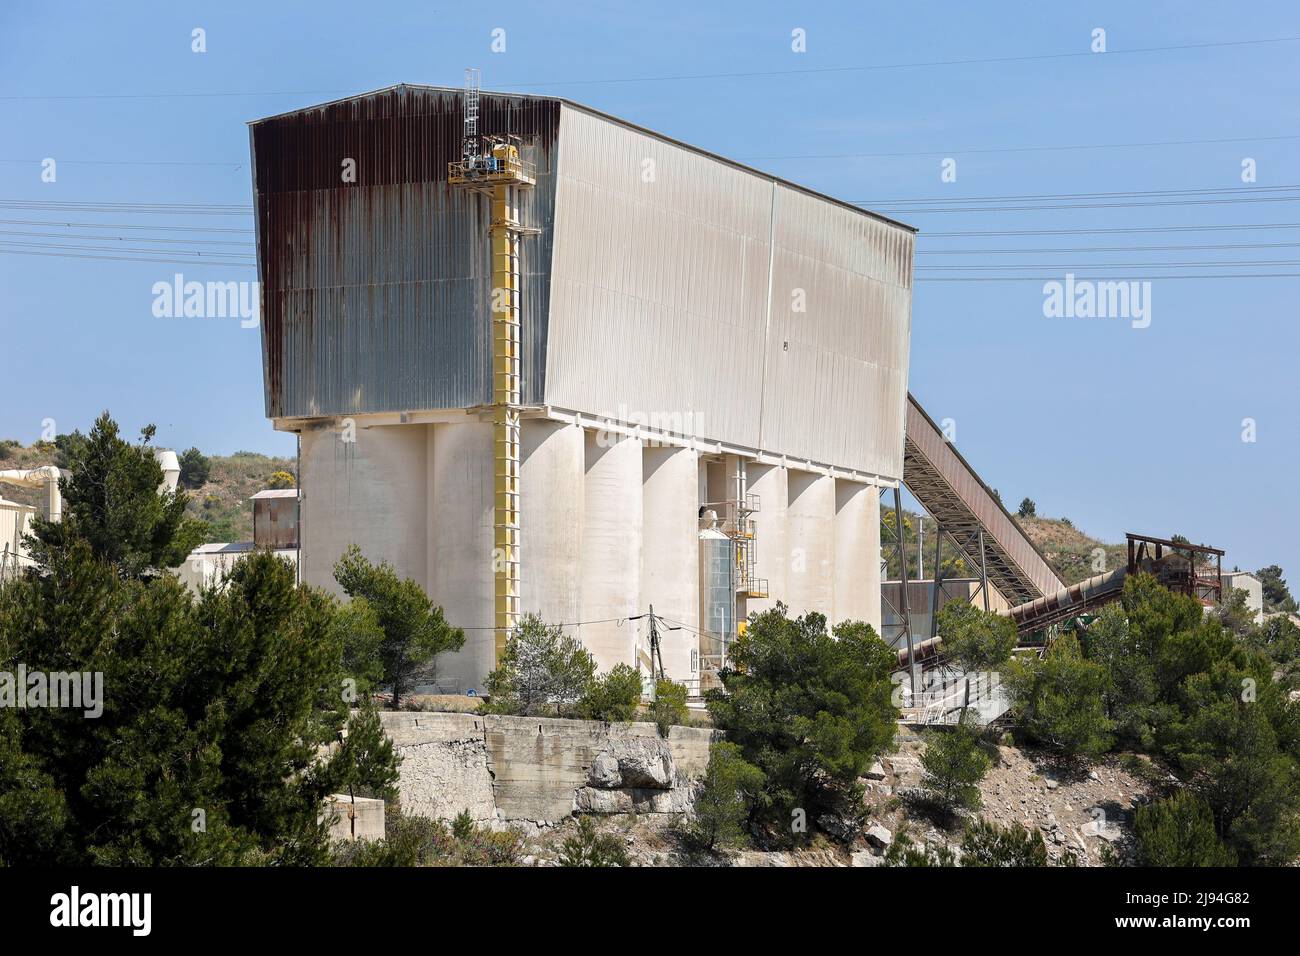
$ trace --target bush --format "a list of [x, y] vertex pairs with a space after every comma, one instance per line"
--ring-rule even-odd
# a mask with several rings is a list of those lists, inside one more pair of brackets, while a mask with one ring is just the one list
[[1018, 516], [1023, 518], [1036, 516], [1036, 503], [1031, 499], [1025, 496], [1020, 504], [1018, 510]]
[[893, 744], [897, 717], [890, 674], [896, 667], [897, 655], [863, 622], [844, 622], [828, 635], [824, 616], [813, 613], [791, 621], [783, 604], [752, 617], [745, 635], [733, 645], [734, 668], [721, 674], [727, 693], [709, 692], [708, 705], [715, 726], [741, 748], [744, 759], [764, 772], [764, 787], [755, 802], [753, 817], [771, 840], [786, 844], [808, 839], [790, 826], [797, 810], [814, 821], [823, 813], [845, 816], [860, 808], [861, 789], [856, 780], [874, 759]]
[[642, 679], [639, 670], [627, 664], [617, 664], [607, 673], [593, 680], [577, 707], [579, 716], [585, 719], [613, 722], [629, 722], [635, 718], [642, 693]]
[[[417, 684], [420, 679], [435, 675], [436, 655], [464, 647], [464, 631], [446, 623], [442, 608], [434, 605], [418, 582], [401, 578], [387, 561], [374, 565], [352, 544], [334, 566], [334, 578], [350, 598], [366, 602], [352, 616], [356, 630], [347, 641], [347, 653], [356, 673], [372, 679], [377, 675], [382, 682], [392, 688], [394, 709], [400, 704], [401, 694]], [[367, 625], [368, 608], [383, 635], [377, 638]]]
[[696, 800], [694, 816], [684, 825], [684, 834], [689, 844], [706, 851], [740, 842], [745, 834], [744, 827], [755, 799], [761, 790], [764, 780], [763, 772], [743, 759], [739, 745], [720, 741], [711, 745], [709, 762]]
[[913, 842], [905, 827], [897, 833], [883, 855], [882, 865], [888, 867], [956, 867], [957, 862], [955, 853], [945, 845], [932, 846], [928, 844], [918, 846]]
[[949, 815], [959, 808], [974, 810], [980, 808], [981, 800], [978, 784], [986, 774], [992, 762], [982, 745], [980, 731], [968, 710], [957, 726], [947, 731], [938, 730], [926, 732], [927, 748], [921, 759], [924, 770], [922, 785], [933, 793], [942, 812]]
[[337, 842], [334, 847], [333, 862], [336, 866], [359, 867], [476, 866], [517, 866], [522, 852], [522, 838], [515, 830], [493, 831], [490, 827], [480, 826], [463, 810], [449, 827], [445, 821], [403, 814], [398, 806], [390, 805], [387, 810], [384, 840], [373, 841]]
[[496, 669], [489, 673], [484, 685], [490, 697], [485, 712], [521, 716], [572, 716], [591, 687], [595, 670], [594, 659], [578, 640], [564, 634], [559, 626], [546, 625], [536, 614], [526, 614], [510, 637]]
[[278, 490], [291, 489], [295, 487], [295, 480], [293, 475], [286, 471], [280, 470], [273, 473], [266, 482], [269, 489]]
[[1235, 854], [1223, 844], [1215, 831], [1212, 811], [1207, 803], [1193, 792], [1181, 791], [1171, 797], [1140, 808], [1137, 812], [1134, 827], [1137, 866], [1150, 867], [1200, 867], [1233, 866], [1237, 863]]
[[662, 737], [668, 738], [671, 726], [688, 724], [688, 715], [686, 703], [687, 689], [684, 685], [665, 679], [659, 679], [656, 683], [656, 695], [651, 707], [651, 715]]
[[[961, 865], [971, 867], [1043, 867], [1052, 865], [1041, 832], [1014, 825], [1006, 827], [982, 820], [973, 820], [967, 826], [961, 846]], [[1068, 852], [1056, 866], [1075, 866], [1078, 860]]]
[[565, 867], [626, 867], [631, 865], [622, 840], [613, 835], [600, 833], [590, 817], [584, 816], [579, 819], [577, 832], [564, 840], [558, 863]]
[[993, 671], [1006, 664], [1017, 644], [1017, 630], [1011, 618], [992, 612], [987, 612], [965, 601], [952, 601], [941, 608], [938, 615], [937, 632], [942, 638], [942, 648], [945, 655], [953, 659], [967, 671]]
[[1054, 642], [1043, 659], [1013, 662], [1008, 681], [1019, 718], [1019, 725], [1035, 740], [1068, 756], [1095, 755], [1105, 752], [1111, 746], [1113, 722], [1105, 714], [1104, 697], [1109, 677], [1104, 667], [1083, 657], [1077, 639], [1071, 634], [1065, 634]]
[[180, 473], [179, 480], [184, 487], [191, 489], [198, 489], [209, 480], [211, 468], [210, 459], [205, 456], [195, 447], [190, 447], [179, 456]]

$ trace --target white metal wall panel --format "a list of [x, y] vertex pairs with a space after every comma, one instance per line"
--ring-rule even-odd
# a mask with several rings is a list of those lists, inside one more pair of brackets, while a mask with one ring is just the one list
[[[667, 412], [691, 416], [696, 437], [895, 478], [901, 477], [910, 313], [911, 231], [565, 103], [561, 111], [557, 171], [554, 253], [545, 382], [546, 403], [596, 415]], [[808, 311], [792, 311], [794, 289], [802, 289]]]
[[[558, 192], [563, 198], [557, 213], [546, 395], [548, 403], [597, 414], [617, 413], [621, 404], [633, 412], [691, 413], [699, 436], [757, 447], [760, 435], [759, 387], [767, 294], [771, 183], [679, 146], [568, 107], [562, 112]], [[653, 168], [653, 182], [642, 179]]]

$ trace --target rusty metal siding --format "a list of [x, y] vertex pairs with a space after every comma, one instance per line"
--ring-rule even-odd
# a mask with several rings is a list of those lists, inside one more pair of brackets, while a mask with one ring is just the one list
[[254, 545], [260, 548], [285, 549], [293, 549], [298, 547], [298, 501], [296, 497], [254, 498], [253, 504]]
[[[252, 126], [266, 406], [270, 418], [467, 407], [491, 401], [490, 276], [486, 200], [448, 186], [446, 164], [459, 157], [463, 126], [462, 94], [454, 90], [400, 87], [259, 121]], [[546, 325], [549, 309], [558, 101], [484, 93], [480, 102], [480, 131], [524, 136], [524, 156], [538, 167], [537, 186], [524, 192], [521, 207], [524, 222], [543, 231], [523, 244], [523, 401], [539, 402], [544, 391]], [[343, 159], [356, 159], [357, 182], [342, 183]]]

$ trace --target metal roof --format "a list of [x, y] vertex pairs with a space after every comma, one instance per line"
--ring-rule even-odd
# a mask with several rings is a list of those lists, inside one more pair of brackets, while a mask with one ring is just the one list
[[[920, 228], [861, 207], [684, 141], [568, 98], [553, 95], [482, 90], [481, 95], [537, 100], [558, 103], [655, 138], [814, 197], [843, 207], [858, 213], [917, 233]], [[266, 122], [399, 90], [408, 89], [457, 94], [464, 92], [462, 88], [425, 84], [412, 84], [401, 83], [249, 121], [248, 126], [253, 127]]]

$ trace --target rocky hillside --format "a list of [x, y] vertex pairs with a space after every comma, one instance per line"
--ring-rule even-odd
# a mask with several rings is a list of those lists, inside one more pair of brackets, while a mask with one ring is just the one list
[[[997, 747], [997, 759], [980, 785], [983, 806], [975, 815], [1003, 826], [1019, 826], [1042, 833], [1050, 860], [1057, 861], [1072, 853], [1080, 866], [1103, 866], [1105, 847], [1123, 859], [1132, 854], [1132, 823], [1136, 809], [1154, 798], [1169, 776], [1143, 757], [1111, 755], [1089, 765], [1065, 765], [1042, 752], [1004, 745]], [[914, 844], [945, 845], [955, 850], [963, 839], [961, 822], [944, 829], [917, 807], [925, 743], [923, 737], [904, 729], [900, 735], [898, 752], [883, 758], [868, 772], [864, 802], [868, 816], [860, 834], [845, 846], [818, 835], [808, 848], [791, 851], [730, 849], [711, 856], [687, 852], [662, 813], [600, 817], [602, 831], [618, 836], [634, 866], [674, 866], [689, 865], [758, 867], [881, 866], [886, 849], [904, 832]], [[556, 866], [562, 841], [572, 834], [577, 824], [571, 819], [547, 827], [524, 827], [524, 865]]]
[[252, 506], [248, 499], [254, 494], [268, 488], [271, 475], [279, 471], [294, 474], [295, 460], [240, 451], [230, 456], [210, 456], [211, 468], [208, 481], [199, 488], [187, 491], [190, 497], [188, 510], [192, 515], [209, 523], [208, 542], [252, 541]]
[[[252, 507], [248, 498], [269, 486], [270, 476], [279, 470], [293, 474], [295, 465], [293, 458], [272, 457], [252, 452], [241, 451], [229, 456], [210, 456], [210, 473], [207, 482], [197, 489], [186, 489], [189, 496], [188, 513], [209, 523], [208, 542], [248, 541], [252, 539]], [[57, 463], [58, 449], [51, 443], [38, 443], [28, 447], [6, 441], [0, 444], [0, 469], [19, 469]], [[0, 497], [39, 507], [41, 491], [0, 484]]]
[[1029, 517], [1015, 519], [1025, 533], [1043, 553], [1045, 558], [1066, 584], [1073, 584], [1099, 573], [1093, 566], [1097, 559], [1096, 549], [1103, 549], [1105, 562], [1100, 571], [1107, 571], [1124, 566], [1127, 560], [1126, 544], [1105, 544], [1081, 531], [1066, 519]]

